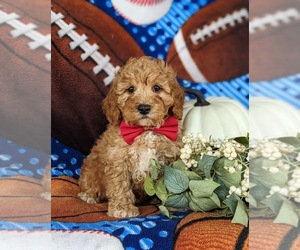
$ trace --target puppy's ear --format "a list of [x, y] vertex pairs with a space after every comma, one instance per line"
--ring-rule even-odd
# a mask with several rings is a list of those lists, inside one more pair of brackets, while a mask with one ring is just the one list
[[176, 80], [175, 81], [172, 87], [172, 95], [174, 102], [174, 104], [172, 108], [172, 112], [175, 117], [180, 120], [181, 120], [183, 114], [184, 96], [184, 91]]
[[167, 68], [170, 81], [170, 87], [172, 91], [172, 93], [171, 94], [174, 101], [174, 103], [170, 110], [172, 115], [176, 117], [179, 121], [180, 120], [182, 119], [183, 111], [184, 100], [185, 94], [183, 89], [177, 81], [176, 77], [176, 73], [172, 67], [166, 63], [165, 64], [164, 66]]
[[115, 125], [119, 125], [121, 118], [121, 113], [117, 105], [117, 100], [116, 89], [115, 84], [112, 84], [111, 88], [108, 94], [102, 103], [102, 107], [103, 111], [106, 116], [106, 117], [110, 123], [111, 124]]

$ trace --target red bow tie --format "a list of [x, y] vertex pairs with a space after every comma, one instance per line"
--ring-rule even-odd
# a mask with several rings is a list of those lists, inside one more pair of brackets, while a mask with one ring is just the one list
[[130, 145], [133, 144], [135, 138], [140, 135], [146, 130], [151, 131], [165, 135], [165, 136], [171, 140], [175, 141], [177, 140], [178, 130], [178, 120], [174, 117], [171, 117], [167, 118], [162, 126], [158, 128], [148, 128], [146, 129], [145, 127], [136, 125], [132, 126], [129, 125], [123, 120], [120, 125], [120, 130], [124, 140]]

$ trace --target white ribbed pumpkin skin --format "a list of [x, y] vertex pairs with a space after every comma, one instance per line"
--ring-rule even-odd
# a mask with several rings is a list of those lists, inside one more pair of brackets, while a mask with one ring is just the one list
[[299, 112], [295, 108], [288, 104], [282, 101], [265, 97], [251, 97], [250, 100], [249, 123], [250, 138], [260, 140], [264, 138], [273, 138], [289, 136], [296, 136], [300, 131], [300, 116]]
[[211, 104], [207, 106], [197, 107], [192, 106], [196, 103], [196, 100], [192, 100], [185, 102], [184, 106], [183, 119], [184, 135], [192, 132], [196, 136], [199, 132], [207, 139], [211, 136], [216, 139], [222, 139], [226, 137], [231, 138], [241, 136], [246, 136], [249, 130], [248, 127], [248, 113], [247, 109], [242, 106], [238, 101], [233, 100], [226, 97], [208, 97], [206, 100]]

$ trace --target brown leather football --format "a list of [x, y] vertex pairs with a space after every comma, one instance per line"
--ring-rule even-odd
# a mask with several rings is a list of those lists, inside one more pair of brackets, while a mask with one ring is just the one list
[[32, 147], [50, 153], [50, 115], [51, 81], [50, 83], [51, 59], [50, 18], [49, 14], [50, 4], [48, 0], [32, 1], [29, 2], [24, 0], [17, 0], [13, 1], [1, 1], [0, 6], [0, 38], [1, 36], [0, 48], [0, 136], [14, 141], [22, 145]]
[[99, 8], [84, 0], [52, 0], [51, 17], [52, 51], [52, 119], [51, 123], [52, 131], [52, 136], [58, 139], [63, 143], [87, 155], [98, 137], [106, 128], [107, 122], [101, 108], [102, 101], [107, 94], [114, 75], [121, 66], [131, 57], [138, 57], [144, 54], [139, 46], [124, 28]]
[[211, 3], [197, 11], [182, 27], [175, 36], [167, 56], [167, 62], [171, 64], [176, 71], [179, 78], [195, 82], [208, 82], [212, 83], [231, 79], [248, 73], [248, 53], [249, 49], [248, 16], [248, 0], [217, 0]]
[[265, 0], [263, 1], [250, 1], [250, 21], [249, 25], [250, 33], [250, 45], [249, 50], [250, 56], [249, 60], [250, 66], [250, 81], [254, 82], [274, 79], [289, 76], [300, 72], [299, 62], [300, 62], [300, 0]]

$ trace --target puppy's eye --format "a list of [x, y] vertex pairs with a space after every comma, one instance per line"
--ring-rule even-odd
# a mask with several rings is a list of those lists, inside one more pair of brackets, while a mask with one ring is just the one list
[[136, 89], [132, 86], [128, 88], [127, 91], [129, 93], [133, 93], [135, 90]]
[[152, 89], [153, 89], [154, 92], [159, 92], [161, 89], [161, 87], [157, 85], [154, 85]]

